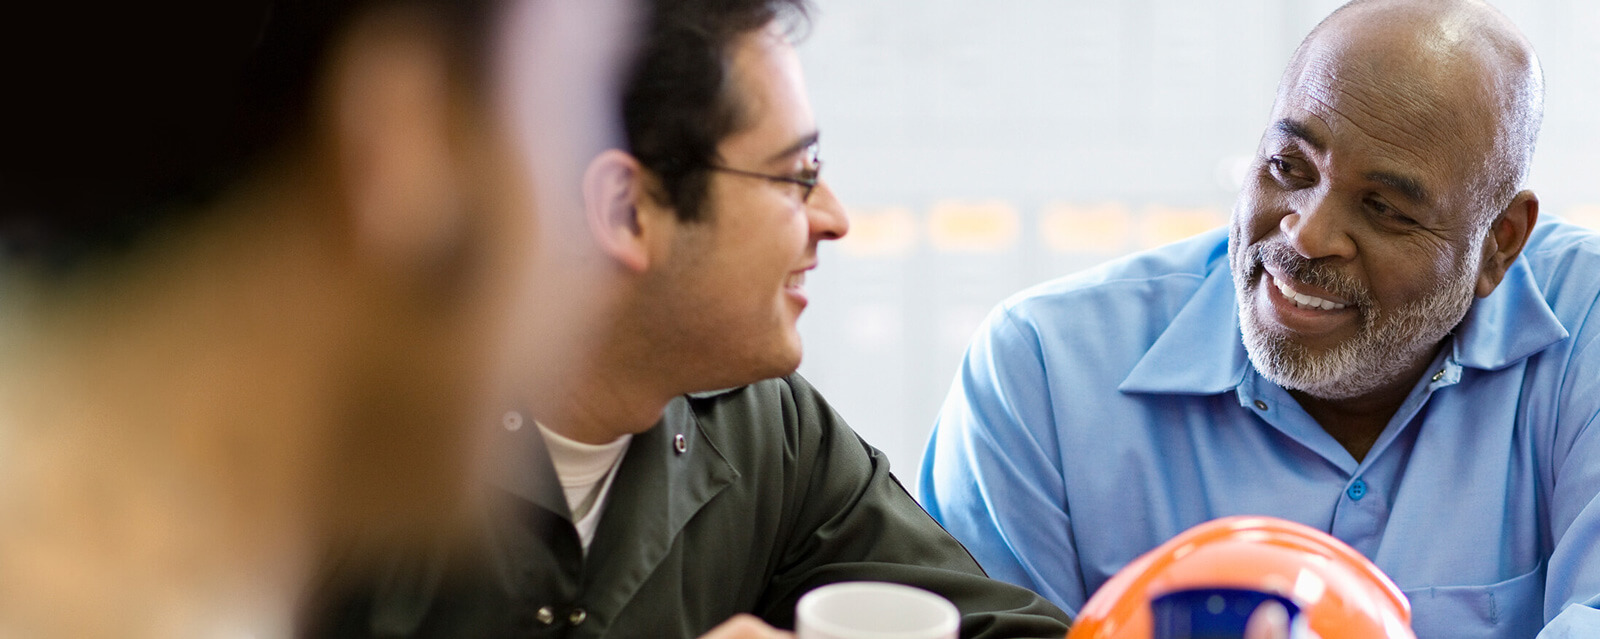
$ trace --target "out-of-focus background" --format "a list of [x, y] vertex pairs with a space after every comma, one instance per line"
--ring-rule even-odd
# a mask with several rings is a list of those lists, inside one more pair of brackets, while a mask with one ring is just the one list
[[[995, 304], [1021, 288], [1224, 224], [1244, 168], [1266, 123], [1280, 71], [1303, 36], [1341, 2], [1317, 0], [815, 0], [819, 10], [800, 51], [823, 139], [826, 176], [849, 208], [853, 224], [847, 239], [822, 248], [821, 265], [807, 280], [812, 304], [799, 323], [807, 352], [801, 370], [868, 441], [886, 452], [901, 478], [912, 483], [924, 443], [973, 330]], [[1600, 228], [1600, 2], [1591, 0], [1502, 0], [1495, 4], [1523, 29], [1541, 55], [1548, 89], [1545, 120], [1531, 185], [1542, 197], [1542, 211]]]

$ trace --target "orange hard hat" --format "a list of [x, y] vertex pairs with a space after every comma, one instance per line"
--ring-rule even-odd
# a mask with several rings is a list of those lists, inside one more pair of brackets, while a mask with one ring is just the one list
[[1258, 604], [1270, 599], [1282, 603], [1293, 619], [1297, 637], [1307, 629], [1321, 639], [1414, 639], [1409, 602], [1392, 581], [1360, 553], [1330, 535], [1298, 523], [1264, 516], [1234, 516], [1211, 521], [1191, 528], [1131, 562], [1100, 587], [1083, 607], [1066, 639], [1151, 639], [1155, 637], [1241, 637], [1244, 621]]

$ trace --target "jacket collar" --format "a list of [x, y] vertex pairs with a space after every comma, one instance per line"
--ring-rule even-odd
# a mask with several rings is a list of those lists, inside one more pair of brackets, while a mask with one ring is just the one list
[[[740, 476], [702, 429], [689, 400], [680, 397], [668, 404], [660, 421], [650, 429], [634, 436], [620, 464], [583, 568], [582, 583], [591, 610], [621, 610], [669, 554], [680, 532], [703, 506]], [[531, 503], [571, 521], [571, 517], [543, 441], [536, 428], [530, 424], [513, 433], [509, 463], [500, 465], [505, 470], [494, 477], [492, 483]], [[597, 616], [590, 621], [600, 629], [611, 619]]]
[[520, 425], [515, 431], [496, 433], [496, 445], [491, 448], [491, 473], [489, 483], [555, 514], [571, 523], [572, 518], [566, 499], [547, 449], [544, 439], [531, 419], [518, 419]]
[[[650, 430], [636, 436], [615, 479], [615, 483], [586, 562], [584, 582], [594, 610], [621, 610], [670, 554], [682, 530], [702, 507], [740, 476], [705, 435], [687, 398], [678, 398], [668, 405], [662, 421]], [[589, 588], [587, 584], [607, 584], [603, 587]], [[610, 619], [598, 619], [602, 625]]]
[[[1252, 372], [1239, 327], [1236, 295], [1226, 260], [1210, 270], [1205, 281], [1118, 387], [1123, 393], [1206, 395], [1232, 391]], [[1500, 369], [1530, 356], [1569, 336], [1547, 303], [1525, 260], [1520, 258], [1509, 269], [1503, 281], [1489, 297], [1476, 300], [1452, 337], [1452, 357], [1460, 366], [1489, 370]]]

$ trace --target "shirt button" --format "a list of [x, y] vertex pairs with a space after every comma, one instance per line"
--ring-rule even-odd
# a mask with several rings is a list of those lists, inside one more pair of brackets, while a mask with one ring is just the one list
[[1444, 376], [1446, 372], [1445, 370], [1440, 370], [1432, 376], [1431, 380], [1435, 382], [1440, 381]]
[[536, 620], [545, 625], [549, 625], [553, 623], [555, 619], [554, 610], [549, 606], [544, 606], [537, 611], [535, 616]]
[[686, 437], [681, 433], [674, 436], [674, 448], [677, 454], [685, 454], [687, 447]]
[[1261, 400], [1255, 400], [1254, 403], [1255, 408], [1262, 411], [1268, 410], [1268, 406], [1267, 403]]
[[1347, 496], [1354, 501], [1360, 501], [1367, 493], [1367, 484], [1362, 479], [1357, 479], [1347, 490]]
[[518, 411], [507, 411], [502, 418], [504, 427], [509, 431], [516, 432], [523, 426], [523, 417]]
[[575, 608], [570, 614], [568, 619], [572, 626], [577, 626], [582, 625], [587, 618], [587, 614], [585, 610], [581, 608]]

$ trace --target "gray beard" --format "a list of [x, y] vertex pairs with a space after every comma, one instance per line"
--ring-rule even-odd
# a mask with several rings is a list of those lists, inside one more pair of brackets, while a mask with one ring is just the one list
[[[1431, 352], [1460, 322], [1473, 302], [1475, 278], [1482, 251], [1470, 250], [1430, 295], [1394, 309], [1381, 309], [1361, 283], [1320, 262], [1305, 259], [1281, 243], [1257, 244], [1241, 251], [1239, 238], [1231, 238], [1229, 248], [1243, 341], [1252, 364], [1264, 378], [1287, 389], [1298, 390], [1321, 399], [1340, 400], [1358, 397], [1397, 381], [1400, 376]], [[1253, 281], [1267, 287], [1262, 266], [1264, 259], [1280, 268], [1291, 278], [1326, 289], [1352, 302], [1358, 312], [1360, 324], [1355, 336], [1318, 355], [1294, 340], [1291, 335], [1259, 317], [1249, 286]]]

